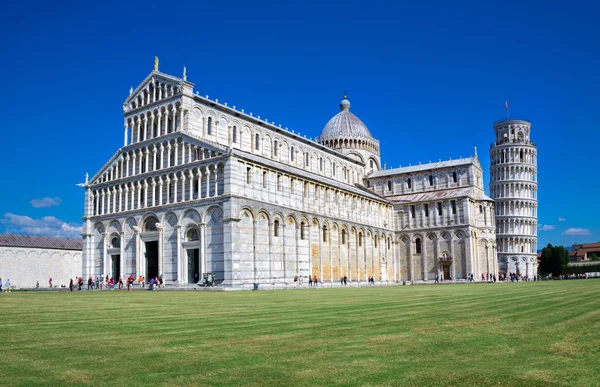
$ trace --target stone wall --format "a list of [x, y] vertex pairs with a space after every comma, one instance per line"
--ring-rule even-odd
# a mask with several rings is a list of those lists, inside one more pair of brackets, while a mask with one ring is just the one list
[[71, 278], [82, 276], [82, 251], [23, 247], [10, 247], [0, 246], [0, 276], [4, 282], [10, 278], [11, 285], [21, 288], [34, 288], [37, 280], [41, 287], [48, 288], [48, 279], [53, 278], [53, 286], [68, 285]]

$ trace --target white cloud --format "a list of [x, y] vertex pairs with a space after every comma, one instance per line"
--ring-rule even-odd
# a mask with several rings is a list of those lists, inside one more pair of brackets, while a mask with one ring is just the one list
[[539, 225], [539, 230], [542, 231], [547, 231], [554, 230], [556, 227], [553, 225]]
[[7, 213], [0, 219], [0, 223], [4, 225], [6, 233], [25, 235], [52, 236], [57, 237], [76, 238], [80, 237], [82, 228], [80, 224], [73, 223], [69, 224], [52, 216], [47, 216], [40, 219], [34, 219], [28, 216], [19, 215]]
[[559, 222], [563, 222], [566, 221], [566, 218], [562, 217], [559, 217], [558, 220]]
[[30, 204], [35, 208], [47, 208], [60, 205], [63, 201], [58, 197], [50, 198], [48, 197], [44, 197], [46, 198], [38, 199], [34, 199], [30, 201]]
[[579, 228], [570, 228], [568, 229], [561, 234], [564, 235], [574, 235], [587, 236], [591, 234], [591, 231], [587, 229]]

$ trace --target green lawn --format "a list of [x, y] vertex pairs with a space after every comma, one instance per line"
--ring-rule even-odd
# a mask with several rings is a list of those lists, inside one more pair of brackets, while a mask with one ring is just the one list
[[528, 385], [600, 385], [600, 280], [585, 280], [523, 283], [332, 289], [317, 289], [297, 291], [219, 292], [114, 291], [110, 292], [25, 292], [0, 295], [0, 385], [169, 385], [302, 385], [319, 386], [342, 385]]

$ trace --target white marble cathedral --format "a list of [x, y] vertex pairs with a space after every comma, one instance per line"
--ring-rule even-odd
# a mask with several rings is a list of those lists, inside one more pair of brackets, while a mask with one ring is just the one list
[[186, 77], [179, 78], [159, 72], [157, 59], [154, 69], [124, 102], [124, 144], [86, 184], [84, 225], [83, 275], [115, 276], [132, 274], [148, 277], [163, 275], [168, 286], [195, 283], [202, 273], [216, 273], [219, 286], [234, 288], [282, 288], [293, 284], [294, 276], [315, 275], [324, 286], [337, 286], [344, 275], [351, 283], [366, 282], [368, 277], [385, 283], [433, 281], [436, 274], [445, 279], [464, 279], [469, 272], [481, 280], [481, 273], [498, 273], [493, 200], [484, 194], [482, 170], [477, 156], [396, 169], [381, 170], [379, 144], [360, 119], [350, 112], [350, 102], [344, 98], [340, 104], [341, 111], [331, 119], [314, 141], [255, 116], [198, 95]]

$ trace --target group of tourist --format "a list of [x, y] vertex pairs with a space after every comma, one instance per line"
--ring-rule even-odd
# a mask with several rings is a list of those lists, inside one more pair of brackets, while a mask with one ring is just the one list
[[577, 279], [588, 279], [589, 277], [588, 273], [579, 274], [571, 273], [566, 275], [562, 274], [553, 276], [551, 272], [550, 274], [546, 274], [542, 276], [538, 276], [541, 277], [537, 280], [556, 280]]
[[[309, 275], [308, 278], [308, 283], [309, 287], [318, 287], [318, 279], [316, 275], [313, 276]], [[297, 287], [302, 287], [303, 283], [304, 280], [302, 276], [295, 275], [293, 280]]]
[[4, 292], [5, 293], [10, 293], [11, 287], [10, 279], [7, 279], [5, 283], [3, 283], [1, 276], [0, 279], [0, 293]]
[[160, 288], [164, 288], [165, 286], [162, 275], [150, 279], [149, 283], [148, 290], [156, 290]]
[[206, 287], [213, 287], [217, 278], [215, 274], [213, 273], [205, 273], [203, 279], [203, 286]]

